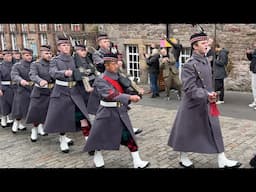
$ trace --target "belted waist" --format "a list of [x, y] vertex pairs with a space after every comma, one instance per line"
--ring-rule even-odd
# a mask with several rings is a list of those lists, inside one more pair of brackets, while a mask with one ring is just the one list
[[1, 85], [12, 85], [14, 83], [11, 81], [1, 81]]
[[121, 107], [123, 104], [122, 103], [118, 101], [112, 102], [108, 102], [101, 100], [100, 101], [100, 105], [101, 105], [105, 107]]
[[29, 84], [26, 86], [34, 86], [35, 83], [32, 81], [27, 81]]
[[56, 79], [55, 84], [68, 87], [71, 88], [75, 86], [76, 86], [76, 83], [78, 82], [74, 81], [72, 81], [66, 82], [68, 81], [63, 81]]
[[44, 86], [43, 87], [37, 84], [35, 84], [35, 86], [41, 88], [45, 88], [52, 89], [54, 87], [54, 83], [49, 83]]

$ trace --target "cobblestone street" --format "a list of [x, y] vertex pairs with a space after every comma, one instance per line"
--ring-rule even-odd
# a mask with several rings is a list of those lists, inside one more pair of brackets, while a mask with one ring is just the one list
[[[40, 136], [37, 142], [34, 143], [30, 141], [30, 128], [25, 131], [20, 131], [16, 134], [11, 133], [11, 128], [0, 128], [0, 151], [1, 149], [0, 164], [0, 168], [93, 168], [93, 157], [82, 151], [85, 143], [84, 139], [81, 132], [66, 134], [74, 140], [74, 145], [70, 147], [70, 152], [65, 154], [60, 151], [57, 134], [52, 134], [44, 137]], [[132, 108], [129, 113], [134, 127], [138, 127], [144, 130], [137, 137], [142, 160], [147, 160], [151, 163], [150, 168], [180, 168], [178, 161], [178, 153], [172, 150], [167, 144], [167, 142], [172, 124], [176, 114], [176, 109], [165, 108], [157, 105], [161, 98], [153, 99], [146, 95], [144, 103], [132, 104]], [[226, 152], [227, 157], [231, 159], [238, 160], [243, 164], [240, 168], [250, 168], [249, 161], [256, 150], [256, 125], [255, 121], [242, 118], [237, 118], [225, 116], [220, 116], [220, 119]], [[127, 148], [122, 145], [119, 151], [103, 151], [106, 168], [133, 168], [132, 158]], [[194, 163], [196, 168], [217, 168], [217, 160], [216, 155], [189, 153], [189, 156]], [[152, 106], [145, 104], [148, 102], [154, 102], [157, 106]], [[224, 104], [220, 109], [224, 108]]]

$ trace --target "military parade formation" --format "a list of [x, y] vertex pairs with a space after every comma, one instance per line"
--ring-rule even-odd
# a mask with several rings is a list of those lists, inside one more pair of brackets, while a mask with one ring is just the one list
[[[39, 136], [46, 136], [53, 133], [58, 134], [60, 151], [67, 154], [74, 142], [67, 134], [71, 132], [81, 132], [85, 142], [83, 151], [93, 156], [93, 163], [96, 168], [105, 167], [102, 150], [119, 150], [121, 145], [126, 146], [130, 152], [134, 168], [145, 168], [150, 166], [150, 161], [141, 160], [139, 146], [135, 136], [143, 131], [133, 126], [129, 116], [130, 104], [139, 102], [144, 92], [123, 70], [121, 53], [115, 50], [107, 34], [101, 32], [97, 37], [98, 49], [82, 44], [72, 45], [71, 39], [64, 34], [57, 37], [57, 47], [58, 53], [53, 57], [51, 45], [40, 45], [40, 58], [33, 61], [31, 49], [24, 48], [19, 54], [18, 50], [3, 50], [3, 59], [0, 65], [0, 111], [2, 128], [10, 127], [13, 134], [28, 129], [25, 125], [32, 124], [30, 142], [36, 142]], [[178, 96], [180, 103], [174, 122], [170, 125], [171, 129], [167, 145], [179, 153], [179, 165], [184, 168], [194, 168], [194, 164], [189, 158], [187, 152], [215, 154], [219, 168], [237, 168], [242, 165], [239, 161], [228, 159], [225, 154], [218, 109], [216, 102], [218, 102], [218, 94], [212, 87], [212, 72], [210, 62], [206, 56], [208, 45], [208, 35], [202, 31], [191, 35], [190, 42], [192, 50], [191, 56], [183, 66], [180, 79], [175, 64], [176, 58], [167, 58], [168, 53], [164, 50], [160, 50], [162, 57], [158, 58], [159, 53], [153, 49], [153, 55], [146, 57], [147, 66], [154, 72], [151, 67], [157, 63], [158, 67], [166, 71], [164, 75], [164, 80], [167, 87], [166, 93], [169, 98], [169, 90], [171, 86], [178, 90]], [[156, 85], [152, 85], [152, 98], [160, 96]], [[149, 80], [157, 82], [153, 72]], [[171, 62], [173, 66], [168, 66]]]

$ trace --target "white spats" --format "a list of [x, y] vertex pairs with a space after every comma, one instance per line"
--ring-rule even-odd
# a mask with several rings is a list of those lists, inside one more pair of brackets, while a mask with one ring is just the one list
[[101, 151], [95, 151], [94, 158], [93, 160], [96, 167], [96, 168], [100, 168], [104, 166], [104, 161]]
[[131, 152], [131, 153], [133, 160], [134, 168], [146, 168], [150, 163], [147, 161], [142, 161], [139, 154], [139, 151], [135, 151], [137, 152]]
[[31, 140], [32, 142], [36, 142], [38, 137], [38, 128], [37, 127], [33, 127], [31, 130]]
[[193, 165], [193, 163], [188, 157], [187, 153], [183, 152], [180, 152], [180, 163], [185, 167], [189, 167]]
[[237, 161], [227, 159], [224, 153], [224, 152], [220, 153], [219, 153], [217, 158], [218, 160], [218, 164], [219, 168], [227, 168], [238, 167], [242, 166], [240, 165], [242, 164]]

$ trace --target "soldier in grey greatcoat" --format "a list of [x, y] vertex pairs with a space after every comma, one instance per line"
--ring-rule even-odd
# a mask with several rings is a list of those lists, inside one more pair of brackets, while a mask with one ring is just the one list
[[[76, 67], [78, 68], [81, 75], [81, 80], [77, 82], [78, 84], [78, 88], [80, 92], [83, 97], [86, 106], [88, 105], [88, 101], [90, 94], [93, 90], [92, 86], [94, 81], [96, 77], [96, 74], [99, 73], [94, 65], [92, 60], [87, 56], [88, 52], [85, 45], [80, 44], [75, 46], [75, 50], [74, 59]], [[85, 141], [88, 137], [89, 133], [87, 129], [82, 129], [83, 134], [85, 138]], [[87, 78], [87, 80], [84, 79]]]
[[38, 135], [39, 134], [43, 136], [48, 135], [44, 132], [43, 125], [45, 121], [49, 103], [51, 91], [53, 87], [54, 80], [51, 77], [49, 73], [50, 61], [52, 59], [52, 55], [51, 48], [49, 45], [42, 45], [40, 48], [40, 55], [41, 53], [40, 59], [36, 61], [31, 64], [30, 69], [29, 76], [30, 74], [30, 79], [35, 83], [30, 97], [31, 98], [26, 119], [26, 123], [32, 123], [33, 125], [32, 129], [31, 130], [31, 141], [33, 142], [37, 141]]
[[205, 55], [208, 45], [206, 33], [201, 32], [192, 35], [190, 39], [192, 50], [192, 56], [185, 64], [182, 70], [181, 79], [182, 77], [183, 88], [184, 94], [181, 101], [171, 132], [168, 142], [168, 145], [172, 147], [176, 151], [180, 151], [180, 165], [186, 168], [190, 168], [194, 167], [193, 162], [187, 157], [187, 152], [191, 152], [213, 154], [217, 154], [218, 166], [219, 168], [230, 167], [238, 167], [242, 165], [237, 161], [227, 159], [224, 153], [224, 147], [220, 124], [218, 116], [219, 112], [216, 105], [217, 95], [213, 90], [212, 85], [212, 77], [210, 63]]
[[130, 102], [138, 102], [141, 98], [137, 95], [131, 95], [125, 92], [126, 90], [121, 85], [118, 80], [119, 80], [118, 69], [119, 67], [117, 63], [117, 56], [112, 54], [105, 54], [104, 57], [105, 72], [98, 78], [94, 81], [94, 87], [100, 95], [100, 105], [97, 111], [95, 120], [93, 124], [92, 128], [85, 146], [84, 151], [89, 151], [96, 150], [94, 157], [94, 163], [96, 167], [104, 167], [104, 160], [102, 155], [101, 150], [119, 150], [121, 144], [127, 146], [129, 149], [133, 158], [134, 168], [144, 168], [148, 166], [150, 162], [141, 160], [139, 154], [138, 147], [131, 123], [128, 113], [128, 106]]
[[67, 137], [65, 135], [66, 132], [75, 132], [84, 129], [90, 130], [90, 125], [88, 113], [82, 96], [77, 86], [77, 77], [73, 74], [78, 74], [74, 71], [78, 70], [75, 65], [73, 57], [71, 55], [71, 45], [69, 39], [66, 37], [58, 37], [57, 43], [57, 47], [60, 52], [60, 54], [50, 61], [50, 68], [49, 72], [52, 78], [55, 79], [55, 85], [53, 89], [50, 97], [50, 101], [46, 118], [44, 127], [46, 133], [59, 133], [60, 135], [59, 139], [61, 151], [65, 153], [69, 152], [69, 149]]
[[10, 76], [12, 65], [12, 52], [9, 50], [3, 50], [3, 61], [1, 65], [0, 66], [0, 102], [1, 116], [2, 114], [1, 121], [1, 126], [4, 128], [8, 126], [12, 121], [10, 117], [12, 108], [13, 97], [14, 95], [13, 85], [11, 79], [11, 74]]
[[[100, 33], [97, 38], [97, 42], [99, 47], [99, 49], [92, 54], [93, 63], [96, 67], [99, 72], [102, 73], [105, 71], [104, 60], [103, 61], [104, 54], [106, 54], [110, 52], [110, 41], [108, 35], [104, 33]], [[89, 97], [88, 103], [87, 107], [90, 118], [92, 122], [93, 123], [99, 104], [100, 99], [99, 94], [98, 94], [96, 89], [94, 89], [91, 93]]]
[[22, 60], [19, 62], [13, 65], [11, 72], [11, 77], [12, 81], [18, 85], [14, 95], [12, 110], [12, 116], [14, 120], [14, 122], [12, 128], [12, 132], [15, 133], [19, 130], [26, 130], [26, 126], [22, 125], [21, 120], [24, 120], [26, 117], [29, 105], [30, 99], [30, 95], [33, 88], [33, 83], [30, 79], [29, 75], [30, 65], [32, 61], [32, 58], [33, 50], [26, 48], [25, 47], [22, 51]]

